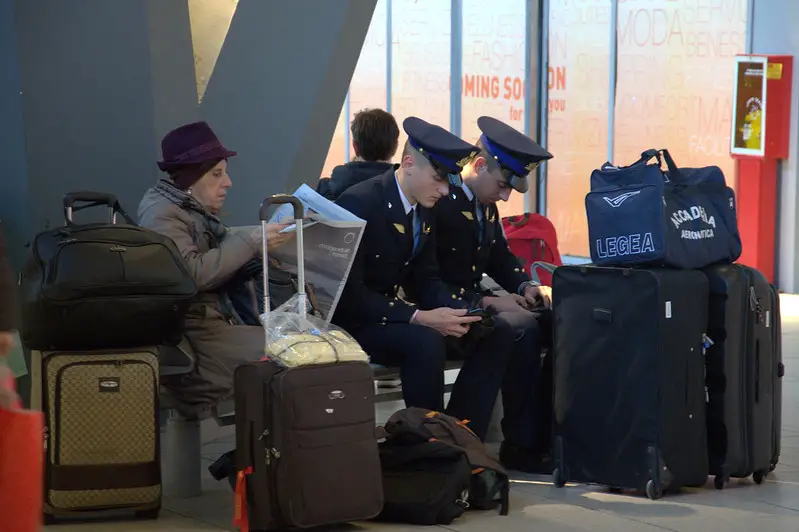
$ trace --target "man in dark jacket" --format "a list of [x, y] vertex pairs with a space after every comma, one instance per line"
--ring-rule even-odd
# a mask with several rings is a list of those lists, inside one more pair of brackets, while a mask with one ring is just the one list
[[[497, 323], [507, 322], [520, 334], [509, 359], [502, 387], [504, 414], [502, 425], [505, 438], [500, 453], [500, 459], [507, 468], [534, 473], [546, 473], [550, 465], [547, 455], [549, 448], [549, 424], [540, 416], [545, 407], [542, 401], [540, 372], [542, 336], [546, 334], [538, 322], [539, 315], [523, 308], [536, 306], [549, 307], [551, 298], [551, 288], [534, 283], [508, 248], [496, 203], [507, 200], [513, 190], [524, 194], [528, 188], [527, 177], [539, 163], [552, 157], [550, 153], [522, 133], [491, 117], [480, 117], [477, 124], [483, 133], [476, 144], [480, 151], [464, 168], [462, 174], [463, 184], [452, 189], [447, 197], [438, 202], [433, 210], [433, 236], [431, 244], [436, 245], [436, 261], [425, 263], [429, 271], [421, 276], [436, 282], [442, 281], [466, 301], [497, 310]], [[502, 296], [484, 293], [480, 285], [484, 273], [488, 275], [509, 294]], [[466, 411], [476, 408], [474, 394], [456, 397], [465, 405], [451, 405]]]
[[349, 187], [393, 169], [393, 165], [390, 161], [394, 156], [398, 148], [399, 130], [396, 120], [391, 114], [381, 109], [367, 109], [356, 113], [351, 124], [352, 146], [356, 156], [354, 160], [334, 168], [330, 178], [320, 179], [317, 185], [317, 192], [334, 202]]

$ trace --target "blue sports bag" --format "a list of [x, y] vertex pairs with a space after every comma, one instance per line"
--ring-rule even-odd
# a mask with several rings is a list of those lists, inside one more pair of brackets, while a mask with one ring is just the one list
[[[742, 250], [737, 221], [734, 193], [727, 185], [722, 171], [716, 166], [697, 168], [678, 168], [667, 150], [647, 150], [639, 160], [627, 167], [618, 167], [607, 163], [591, 174], [591, 189], [585, 200], [588, 223], [591, 258], [594, 264], [605, 266], [626, 266], [639, 265], [666, 266], [681, 269], [699, 269], [717, 263], [731, 263], [738, 259]], [[664, 160], [668, 170], [661, 170]], [[650, 164], [651, 159], [657, 159], [657, 164]]]

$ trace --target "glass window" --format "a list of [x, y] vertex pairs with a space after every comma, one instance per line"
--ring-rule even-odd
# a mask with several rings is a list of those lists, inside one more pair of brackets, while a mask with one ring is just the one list
[[[376, 108], [387, 109], [387, 52], [386, 45], [387, 23], [387, 0], [378, 0], [360, 56], [351, 81], [349, 94], [350, 100], [350, 114], [346, 127], [348, 127], [355, 113], [366, 108]], [[350, 159], [355, 156], [350, 150]]]
[[337, 166], [345, 163], [346, 152], [345, 141], [345, 130], [347, 126], [345, 123], [345, 106], [342, 106], [328, 152], [321, 175], [321, 178], [330, 177], [332, 170]]
[[402, 129], [402, 121], [409, 116], [416, 116], [446, 129], [450, 128], [450, 47], [451, 25], [451, 0], [393, 0], [391, 17], [392, 31], [392, 85], [391, 90], [392, 112], [400, 127], [400, 147], [395, 157], [398, 163], [407, 137]]
[[375, 9], [349, 88], [349, 103], [350, 115], [346, 116], [346, 101], [341, 111], [322, 172], [322, 177], [329, 177], [333, 169], [354, 157], [350, 146], [346, 145], [347, 134], [353, 114], [362, 109], [376, 107], [385, 109], [387, 101], [386, 81], [387, 75], [386, 46], [387, 4], [386, 0], [379, 0]]
[[628, 0], [618, 4], [618, 69], [614, 137], [614, 159], [616, 163], [625, 165], [637, 160], [641, 152], [650, 148], [668, 148], [678, 166], [700, 166], [717, 165], [723, 170], [729, 184], [734, 185], [734, 162], [729, 155], [733, 85], [733, 56], [745, 52], [747, 7], [747, 0], [674, 2], [669, 0]]
[[[526, 0], [495, 0], [487, 4], [484, 0], [463, 0], [462, 11], [462, 75], [462, 105], [461, 136], [465, 141], [476, 142], [481, 134], [476, 122], [479, 117], [485, 115], [494, 117], [524, 132], [525, 49], [526, 35], [525, 20]], [[498, 206], [502, 216], [524, 213], [524, 195], [514, 191], [508, 202], [501, 202]]]
[[550, 0], [549, 17], [549, 40], [547, 148], [555, 157], [547, 163], [546, 214], [556, 227], [560, 252], [565, 255], [588, 256], [588, 241], [584, 199], [589, 189], [590, 173], [607, 159], [608, 135], [608, 120], [611, 0]]

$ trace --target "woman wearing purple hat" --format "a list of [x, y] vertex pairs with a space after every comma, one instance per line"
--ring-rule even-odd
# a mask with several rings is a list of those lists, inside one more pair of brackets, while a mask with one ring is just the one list
[[[263, 355], [264, 332], [261, 326], [245, 325], [230, 298], [230, 286], [255, 259], [259, 264], [262, 251], [261, 227], [236, 230], [226, 227], [217, 217], [232, 183], [227, 173], [227, 159], [237, 154], [225, 148], [206, 122], [196, 122], [177, 128], [166, 135], [162, 141], [163, 160], [157, 164], [167, 174], [145, 193], [138, 210], [141, 225], [172, 238], [182, 254], [197, 285], [198, 293], [187, 314], [185, 333], [197, 356], [196, 369], [169, 388], [189, 412], [203, 417], [217, 403], [232, 396], [233, 371], [241, 363], [260, 359]], [[267, 237], [269, 249], [280, 246], [292, 236], [278, 233], [285, 225], [269, 223]]]

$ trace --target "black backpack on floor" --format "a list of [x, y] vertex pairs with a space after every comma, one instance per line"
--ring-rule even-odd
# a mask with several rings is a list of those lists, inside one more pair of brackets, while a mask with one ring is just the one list
[[467, 509], [487, 510], [499, 507], [501, 515], [507, 515], [509, 510], [509, 480], [506, 470], [488, 454], [481, 440], [461, 421], [445, 414], [420, 408], [406, 408], [393, 414], [384, 427], [386, 440], [379, 445], [383, 472], [385, 505], [380, 519], [418, 524], [448, 524]]
[[376, 520], [424, 525], [448, 525], [463, 514], [469, 506], [468, 502], [471, 479], [471, 468], [464, 452], [442, 442], [414, 440], [410, 438], [391, 438], [380, 444], [379, 450], [383, 475], [384, 507]]

